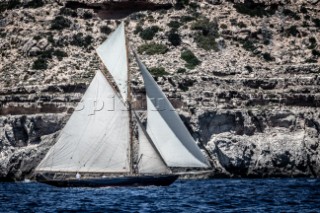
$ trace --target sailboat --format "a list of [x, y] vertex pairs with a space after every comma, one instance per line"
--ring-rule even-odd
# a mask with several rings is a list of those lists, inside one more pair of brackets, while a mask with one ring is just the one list
[[[51, 148], [35, 170], [36, 181], [56, 186], [67, 187], [95, 187], [118, 186], [144, 186], [149, 185], [164, 186], [169, 185], [175, 181], [179, 175], [172, 172], [173, 168], [210, 168], [209, 163], [182, 122], [179, 116], [167, 98], [136, 54], [135, 57], [139, 66], [145, 85], [147, 101], [147, 123], [145, 127], [134, 110], [130, 106], [131, 96], [129, 80], [130, 76], [128, 65], [128, 49], [124, 23], [122, 22], [114, 32], [96, 50], [105, 67], [113, 79], [114, 83], [110, 82], [102, 71], [98, 71], [57, 139], [56, 143]], [[134, 140], [134, 132], [137, 128], [137, 140]]]

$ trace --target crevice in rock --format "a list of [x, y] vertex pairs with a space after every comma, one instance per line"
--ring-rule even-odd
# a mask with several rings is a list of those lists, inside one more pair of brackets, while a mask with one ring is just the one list
[[163, 4], [158, 4], [154, 3], [144, 0], [129, 0], [125, 1], [108, 1], [101, 3], [95, 3], [89, 4], [83, 3], [76, 1], [68, 1], [65, 5], [66, 8], [75, 9], [81, 8], [86, 9], [93, 9], [99, 18], [104, 19], [121, 19], [126, 17], [133, 13], [141, 11], [145, 11], [147, 10], [151, 11], [162, 10], [167, 10], [173, 7], [173, 5], [169, 3]]

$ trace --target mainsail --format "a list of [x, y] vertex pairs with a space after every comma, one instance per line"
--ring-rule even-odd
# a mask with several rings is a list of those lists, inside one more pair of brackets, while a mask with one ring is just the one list
[[101, 72], [98, 71], [88, 88], [81, 101], [60, 134], [57, 142], [49, 151], [46, 156], [36, 169], [39, 172], [43, 171], [50, 172], [104, 172], [108, 173], [129, 172], [130, 170], [128, 153], [130, 137], [129, 130], [129, 114], [126, 107], [120, 98], [116, 94], [114, 90]]
[[[144, 80], [147, 97], [147, 132], [166, 163], [170, 167], [185, 167], [208, 168], [209, 166], [207, 161], [198, 147], [177, 113], [146, 68], [142, 63], [136, 55], [136, 57], [139, 67]], [[159, 104], [161, 107], [159, 110]]]
[[119, 89], [124, 101], [127, 101], [128, 93], [128, 66], [127, 55], [126, 38], [125, 34], [124, 23], [122, 22], [119, 26], [108, 38], [108, 39], [97, 48], [97, 52], [103, 62], [108, 70], [111, 74]]

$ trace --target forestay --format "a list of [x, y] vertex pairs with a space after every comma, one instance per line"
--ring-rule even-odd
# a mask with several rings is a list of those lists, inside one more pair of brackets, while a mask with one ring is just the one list
[[169, 101], [154, 80], [146, 68], [136, 56], [137, 61], [144, 80], [147, 96], [147, 131], [160, 154], [169, 167], [190, 167], [205, 168], [209, 167], [206, 159], [188, 131], [177, 113]]
[[140, 173], [156, 173], [158, 174], [163, 173], [161, 174], [169, 173], [169, 170], [160, 157], [157, 152], [154, 148], [151, 143], [146, 136], [140, 125], [138, 125], [139, 145], [139, 157], [140, 157], [138, 166], [139, 172]]
[[108, 70], [111, 74], [119, 89], [124, 101], [128, 100], [127, 99], [128, 81], [128, 66], [127, 55], [126, 38], [125, 34], [124, 23], [122, 22], [119, 26], [108, 38], [108, 39], [97, 48], [97, 52], [102, 61], [105, 65]]
[[62, 172], [130, 172], [128, 154], [130, 137], [129, 132], [129, 114], [125, 106], [108, 82], [102, 73], [98, 71], [82, 99], [59, 136], [58, 140], [55, 145], [51, 148], [43, 160], [35, 170], [39, 172], [43, 171]]

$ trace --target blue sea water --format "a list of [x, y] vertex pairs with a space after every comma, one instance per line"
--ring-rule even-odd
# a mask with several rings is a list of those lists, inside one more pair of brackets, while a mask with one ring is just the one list
[[92, 189], [84, 188], [58, 188], [37, 183], [0, 183], [0, 211], [8, 213], [11, 212], [320, 212], [320, 179], [214, 179], [212, 180], [200, 180], [178, 181], [168, 187], [121, 187]]

